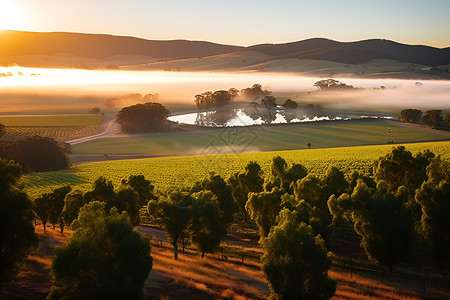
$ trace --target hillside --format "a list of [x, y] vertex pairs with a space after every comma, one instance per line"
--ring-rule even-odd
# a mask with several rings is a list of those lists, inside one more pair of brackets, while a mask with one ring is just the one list
[[167, 41], [146, 40], [141, 38], [95, 34], [69, 33], [44, 33], [9, 31], [0, 31], [0, 67], [15, 64], [32, 67], [83, 68], [104, 68], [136, 70], [197, 71], [242, 71], [291, 72], [327, 76], [333, 76], [337, 74], [347, 74], [360, 77], [384, 77], [430, 79], [450, 79], [450, 48], [441, 49], [422, 45], [408, 45], [386, 40], [376, 39], [344, 43], [321, 38], [317, 38], [282, 44], [264, 44], [247, 47], [224, 45], [200, 41], [173, 40]]

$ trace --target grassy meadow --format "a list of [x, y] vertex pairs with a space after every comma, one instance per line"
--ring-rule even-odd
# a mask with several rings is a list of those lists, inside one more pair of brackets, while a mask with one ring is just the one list
[[[390, 152], [394, 145], [377, 145], [375, 146], [365, 146], [285, 151], [275, 151], [251, 153], [171, 157], [163, 157], [84, 163], [65, 170], [28, 174], [23, 177], [22, 182], [26, 191], [32, 198], [37, 197], [42, 193], [51, 191], [56, 187], [69, 183], [75, 188], [84, 189], [89, 189], [96, 178], [104, 176], [113, 181], [114, 185], [119, 185], [122, 179], [131, 175], [141, 174], [153, 182], [156, 188], [163, 190], [173, 187], [188, 186], [206, 177], [211, 171], [226, 177], [237, 171], [242, 170], [249, 161], [256, 161], [261, 165], [264, 171], [268, 171], [272, 158], [278, 155], [282, 157], [289, 163], [301, 163], [314, 174], [321, 175], [329, 166], [337, 166], [347, 174], [354, 170], [358, 170], [365, 173], [370, 172], [373, 161]], [[450, 146], [450, 141], [444, 142], [433, 142], [406, 144], [406, 148], [413, 153], [422, 152], [427, 149], [443, 157], [450, 158], [450, 154], [448, 150]]]
[[392, 129], [391, 139], [398, 143], [408, 143], [422, 141], [433, 141], [449, 139], [448, 135], [407, 127], [400, 123], [386, 120], [359, 120], [351, 121], [315, 122], [296, 125], [279, 125], [246, 127], [222, 128], [193, 132], [177, 132], [142, 135], [136, 135], [107, 138], [100, 139], [72, 146], [72, 153], [76, 155], [87, 155], [92, 154], [105, 155], [135, 155], [158, 156], [235, 153], [250, 152], [307, 149], [307, 142], [312, 144], [311, 148], [341, 147], [383, 144], [388, 141], [388, 126]]

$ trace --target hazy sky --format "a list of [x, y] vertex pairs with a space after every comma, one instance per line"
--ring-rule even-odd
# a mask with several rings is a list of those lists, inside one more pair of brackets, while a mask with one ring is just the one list
[[323, 37], [341, 41], [351, 41], [372, 38], [383, 38], [410, 44], [424, 44], [439, 47], [450, 47], [450, 0], [380, 0], [376, 1], [354, 0], [323, 0], [319, 1], [289, 0], [268, 1], [264, 0], [193, 0], [189, 1], [183, 0], [0, 0], [0, 29], [10, 29], [32, 31], [59, 31], [103, 33], [135, 36], [150, 39], [176, 39], [205, 40], [220, 43], [246, 46], [261, 43], [282, 43], [316, 37]]

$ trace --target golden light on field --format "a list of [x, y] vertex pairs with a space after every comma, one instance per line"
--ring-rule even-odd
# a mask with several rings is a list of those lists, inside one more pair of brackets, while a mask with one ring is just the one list
[[0, 0], [0, 30], [13, 29], [17, 29], [17, 27], [25, 25], [26, 19], [16, 1], [12, 0]]

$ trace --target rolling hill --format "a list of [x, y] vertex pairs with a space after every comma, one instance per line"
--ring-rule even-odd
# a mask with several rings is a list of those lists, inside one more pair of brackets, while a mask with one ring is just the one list
[[0, 31], [0, 65], [18, 64], [22, 66], [39, 67], [100, 68], [115, 68], [141, 70], [202, 71], [257, 71], [292, 72], [328, 75], [347, 73], [358, 76], [368, 75], [363, 69], [372, 65], [380, 66], [380, 61], [386, 66], [373, 76], [384, 76], [450, 79], [449, 67], [450, 63], [450, 47], [441, 49], [422, 45], [408, 45], [381, 39], [375, 39], [352, 42], [341, 42], [320, 38], [316, 38], [281, 44], [264, 44], [245, 47], [218, 44], [201, 41], [173, 40], [161, 41], [140, 39], [140, 38], [99, 34], [67, 33], [62, 32], [46, 33], [11, 31]]

